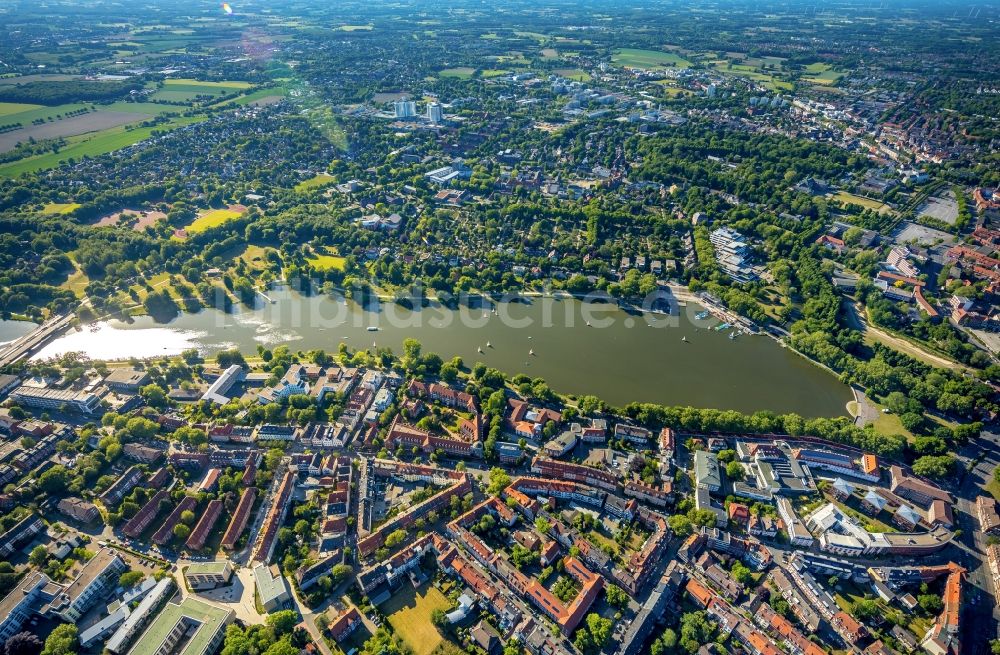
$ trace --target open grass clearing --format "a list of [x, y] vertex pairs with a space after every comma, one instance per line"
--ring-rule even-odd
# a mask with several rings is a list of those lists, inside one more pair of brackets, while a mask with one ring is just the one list
[[64, 215], [72, 212], [82, 206], [78, 203], [48, 203], [43, 207], [42, 212], [49, 215]]
[[565, 78], [583, 83], [591, 81], [591, 75], [584, 71], [576, 68], [564, 68], [562, 69], [556, 69], [554, 73]]
[[620, 66], [649, 70], [664, 68], [687, 68], [691, 67], [691, 62], [674, 53], [663, 51], [625, 48], [617, 51], [612, 57], [612, 64]]
[[202, 214], [186, 227], [185, 231], [190, 234], [201, 232], [221, 225], [229, 221], [239, 217], [245, 212], [245, 208], [234, 206], [227, 207], [229, 208], [211, 210]]
[[227, 91], [252, 88], [253, 84], [249, 82], [235, 80], [233, 81], [204, 81], [186, 78], [172, 78], [164, 81], [164, 88], [170, 88], [180, 86], [191, 87], [214, 88], [223, 89]]
[[438, 72], [440, 77], [448, 78], [467, 79], [471, 79], [477, 70], [471, 67], [456, 67], [454, 68], [444, 69]]
[[421, 588], [415, 589], [406, 584], [379, 608], [384, 612], [395, 631], [413, 651], [414, 655], [431, 655], [444, 639], [432, 622], [431, 615], [435, 609], [448, 610], [452, 604], [440, 591], [426, 582]]
[[341, 25], [338, 29], [341, 31], [349, 32], [360, 31], [370, 31], [374, 29], [374, 25], [370, 24], [364, 25]]
[[501, 69], [486, 69], [481, 71], [480, 72], [480, 77], [489, 79], [487, 78], [499, 77], [510, 73], [512, 71]]
[[[245, 262], [247, 266], [254, 270], [264, 270], [268, 267], [267, 254], [271, 249], [255, 245], [249, 245], [237, 256]], [[231, 256], [225, 253], [224, 259], [230, 259], [236, 256], [235, 253]]]
[[856, 205], [882, 213], [895, 213], [893, 209], [883, 202], [843, 191], [839, 191], [832, 195], [831, 198], [845, 205], [850, 204]]
[[331, 185], [336, 178], [326, 173], [319, 173], [313, 177], [302, 181], [295, 185], [293, 190], [298, 193], [303, 193]]

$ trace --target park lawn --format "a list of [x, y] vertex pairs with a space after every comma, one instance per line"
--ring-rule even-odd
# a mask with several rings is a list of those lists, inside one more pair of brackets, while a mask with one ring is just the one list
[[370, 31], [374, 29], [374, 25], [370, 24], [364, 25], [343, 25], [338, 28], [339, 30], [347, 32], [362, 31]]
[[540, 52], [540, 54], [543, 58], [550, 59], [558, 58], [559, 54], [557, 50], [553, 48], [543, 48]]
[[79, 159], [85, 156], [98, 156], [129, 146], [149, 138], [154, 130], [163, 132], [206, 120], [205, 116], [178, 117], [167, 123], [149, 127], [141, 127], [128, 130], [125, 125], [67, 139], [70, 144], [59, 151], [27, 158], [0, 166], [0, 178], [15, 177], [24, 173], [53, 168], [71, 158]]
[[48, 203], [43, 207], [42, 212], [49, 215], [53, 214], [60, 215], [69, 214], [83, 205], [76, 203]]
[[633, 68], [648, 69], [654, 69], [667, 67], [686, 68], [691, 67], [691, 62], [674, 53], [662, 51], [624, 48], [617, 51], [612, 57], [612, 64]]
[[320, 173], [311, 178], [302, 181], [295, 185], [293, 190], [298, 193], [301, 193], [313, 190], [327, 186], [333, 182], [336, 178], [326, 173]]
[[839, 191], [831, 198], [845, 204], [853, 204], [882, 213], [895, 213], [893, 209], [882, 202], [843, 191]]
[[71, 291], [78, 297], [83, 297], [86, 287], [90, 281], [88, 276], [81, 269], [77, 267], [74, 271], [61, 286]]
[[455, 68], [444, 69], [438, 72], [440, 76], [446, 78], [471, 79], [477, 70], [471, 67], [457, 67]]
[[321, 253], [308, 258], [308, 262], [317, 270], [344, 270], [346, 262], [344, 257], [336, 255]]
[[190, 234], [196, 233], [219, 226], [242, 215], [242, 212], [226, 209], [216, 209], [203, 214], [198, 217], [184, 229]]
[[[251, 269], [258, 270], [263, 270], [267, 267], [266, 256], [269, 249], [267, 248], [255, 245], [248, 245], [239, 256]], [[230, 259], [233, 257], [227, 257]]]
[[500, 69], [485, 69], [480, 72], [480, 77], [485, 78], [490, 78], [502, 76], [510, 73], [512, 71]]
[[592, 79], [588, 73], [582, 70], [574, 68], [567, 68], [563, 69], [556, 69], [554, 73], [565, 78], [583, 83], [588, 82]]
[[886, 413], [879, 411], [879, 417], [874, 423], [875, 430], [881, 434], [892, 435], [902, 435], [909, 441], [913, 441], [913, 434], [903, 426], [898, 415], [891, 413]]
[[42, 105], [23, 103], [0, 102], [0, 117], [4, 117], [9, 115], [21, 113], [42, 108]]
[[415, 655], [430, 655], [445, 640], [431, 621], [431, 615], [435, 609], [450, 610], [452, 603], [435, 587], [426, 582], [420, 589], [414, 589], [407, 584], [380, 607], [395, 631], [409, 646]]

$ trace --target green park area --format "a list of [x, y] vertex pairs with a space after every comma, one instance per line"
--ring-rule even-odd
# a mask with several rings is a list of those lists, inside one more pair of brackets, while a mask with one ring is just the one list
[[189, 225], [184, 229], [190, 234], [201, 232], [221, 225], [242, 215], [241, 211], [232, 210], [227, 208], [212, 210], [199, 216]]
[[691, 62], [674, 53], [665, 51], [623, 48], [617, 51], [612, 57], [612, 63], [619, 66], [649, 70], [664, 68], [687, 68], [691, 66]]
[[471, 67], [457, 67], [455, 68], [450, 68], [439, 71], [439, 75], [444, 78], [471, 79], [477, 70]]
[[334, 182], [335, 178], [327, 173], [319, 173], [313, 177], [302, 181], [295, 185], [293, 190], [298, 193], [302, 193], [307, 192], [330, 185]]
[[315, 269], [322, 270], [343, 270], [347, 261], [343, 256], [325, 253], [316, 253], [307, 260]]

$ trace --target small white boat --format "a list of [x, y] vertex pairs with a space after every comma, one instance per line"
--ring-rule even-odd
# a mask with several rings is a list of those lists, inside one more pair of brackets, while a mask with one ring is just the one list
[[586, 324], [589, 328], [591, 325], [591, 324], [588, 320], [586, 323]]
[[682, 336], [682, 341], [684, 342], [688, 342], [688, 340], [686, 336]]
[[490, 341], [488, 341], [486, 345], [487, 348], [492, 348], [492, 345]]
[[478, 353], [482, 353], [484, 352], [482, 348], [483, 347], [477, 347], [477, 349]]
[[536, 353], [532, 350], [534, 349], [529, 349], [529, 356], [534, 356], [535, 354]]
[[369, 326], [365, 329], [367, 329], [367, 331], [372, 332], [378, 331], [380, 329], [376, 326]]
[[531, 336], [526, 337], [529, 339], [530, 339], [534, 338]]

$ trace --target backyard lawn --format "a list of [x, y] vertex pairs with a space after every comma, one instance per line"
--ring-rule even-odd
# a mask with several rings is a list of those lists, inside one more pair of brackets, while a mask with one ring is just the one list
[[379, 608], [384, 612], [395, 631], [410, 647], [415, 655], [429, 655], [445, 640], [431, 621], [431, 614], [436, 609], [449, 610], [452, 604], [439, 590], [428, 583], [416, 590], [406, 584]]

